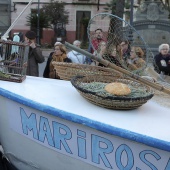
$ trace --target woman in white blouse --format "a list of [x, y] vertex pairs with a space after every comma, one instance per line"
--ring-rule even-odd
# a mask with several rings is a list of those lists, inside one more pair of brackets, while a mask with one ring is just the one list
[[[72, 61], [72, 63], [85, 64], [86, 64], [86, 56], [85, 56], [82, 54], [73, 50], [72, 49], [69, 53], [68, 51], [67, 57], [71, 59]], [[73, 45], [74, 45], [79, 48], [80, 48], [81, 42], [79, 40], [75, 40], [73, 43]]]

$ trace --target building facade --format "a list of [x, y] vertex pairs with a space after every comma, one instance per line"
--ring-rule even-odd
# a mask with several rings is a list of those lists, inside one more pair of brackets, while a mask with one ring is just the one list
[[8, 29], [11, 24], [11, 0], [0, 0], [0, 36], [4, 34], [4, 32]]
[[[95, 14], [99, 13], [104, 12], [104, 7], [106, 7], [106, 3], [111, 1], [109, 0], [63, 0], [61, 1], [66, 3], [65, 8], [69, 13], [69, 22], [65, 27], [66, 31], [66, 35], [65, 40], [71, 43], [76, 39], [82, 40], [84, 35], [85, 31], [82, 25], [82, 18], [90, 18], [94, 16]], [[3, 3], [3, 10], [0, 10], [1, 14], [0, 19], [0, 30], [1, 34], [5, 34], [3, 33], [9, 28], [12, 23], [16, 21], [10, 32], [11, 34], [9, 35], [13, 35], [14, 32], [22, 32], [23, 34], [28, 30], [30, 30], [30, 27], [26, 25], [27, 22], [26, 17], [30, 14], [32, 9], [36, 9], [41, 8], [43, 4], [46, 4], [51, 2], [51, 0], [32, 0], [31, 4], [25, 9], [25, 8], [31, 0], [0, 0], [0, 7], [1, 7]], [[54, 30], [50, 29], [43, 29], [43, 35], [41, 41], [42, 44], [46, 44], [44, 43], [50, 44], [53, 42], [59, 40], [60, 42], [61, 38], [62, 37], [57, 37], [54, 41]], [[2, 11], [3, 13], [4, 17], [2, 17]]]

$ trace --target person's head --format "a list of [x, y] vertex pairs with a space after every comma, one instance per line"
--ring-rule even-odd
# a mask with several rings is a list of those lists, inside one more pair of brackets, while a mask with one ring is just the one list
[[118, 52], [119, 51], [121, 50], [121, 45], [120, 44], [116, 44], [116, 48]]
[[27, 31], [25, 35], [25, 41], [28, 43], [32, 43], [30, 42], [35, 41], [36, 37], [36, 33], [33, 31]]
[[55, 42], [54, 47], [57, 45], [62, 45], [62, 43], [60, 42]]
[[126, 41], [122, 41], [120, 44], [121, 49], [123, 52], [127, 51], [129, 46], [129, 42], [125, 40]]
[[64, 54], [66, 54], [67, 51], [65, 46], [62, 44], [58, 44], [56, 45], [55, 46], [55, 56], [60, 56]]
[[139, 47], [134, 47], [134, 45], [131, 49], [130, 54], [130, 58], [133, 59], [137, 57], [138, 57], [142, 58], [144, 55], [144, 54], [143, 50]]
[[79, 48], [80, 48], [81, 42], [79, 40], [75, 40], [73, 43], [73, 45]]
[[117, 50], [116, 45], [113, 45], [110, 50], [110, 52], [111, 56], [116, 57], [117, 55]]
[[169, 44], [162, 44], [158, 47], [160, 48], [158, 49], [161, 54], [164, 55], [168, 54], [169, 50]]
[[123, 52], [121, 48], [120, 44], [116, 44], [116, 51], [117, 55], [121, 60], [123, 56]]
[[102, 29], [99, 28], [95, 30], [95, 36], [98, 40], [102, 39], [103, 35], [103, 33]]
[[138, 57], [142, 58], [144, 55], [144, 53], [142, 49], [140, 48], [142, 47], [135, 47], [135, 51]]

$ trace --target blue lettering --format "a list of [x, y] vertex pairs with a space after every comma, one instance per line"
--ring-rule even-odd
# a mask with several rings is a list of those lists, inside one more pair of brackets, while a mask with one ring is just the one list
[[[57, 149], [61, 150], [61, 143], [62, 143], [66, 151], [67, 152], [71, 154], [72, 154], [72, 153], [66, 141], [66, 140], [70, 140], [72, 136], [72, 133], [70, 129], [66, 126], [56, 122], [52, 122], [53, 126], [54, 138], [54, 144]], [[63, 134], [62, 132], [63, 130]]]
[[170, 159], [169, 159], [166, 167], [165, 170], [170, 170]]
[[143, 162], [147, 165], [153, 170], [158, 170], [154, 165], [147, 160], [145, 159], [147, 158], [145, 158], [147, 154], [149, 154], [155, 157], [157, 161], [158, 160], [162, 158], [157, 154], [157, 153], [153, 151], [145, 150], [146, 151], [142, 151], [139, 155], [140, 158], [142, 162]]
[[[107, 139], [100, 137], [96, 135], [92, 135], [92, 161], [97, 164], [100, 164], [100, 157], [107, 168], [111, 168], [112, 170], [112, 167], [107, 158], [105, 154], [106, 153], [108, 154], [112, 152], [113, 150], [114, 149], [111, 141]], [[104, 146], [105, 144], [105, 148]]]
[[[123, 144], [119, 146], [116, 151], [116, 162], [117, 166], [119, 169], [120, 170], [128, 170], [132, 169], [132, 168], [134, 164], [134, 158], [132, 150], [127, 146], [127, 145]], [[127, 156], [127, 162], [126, 166], [123, 166], [121, 159], [123, 152], [125, 152]]]
[[78, 148], [78, 156], [85, 159], [87, 158], [86, 153], [86, 140], [82, 138], [85, 138], [86, 137], [86, 133], [80, 130], [77, 131], [78, 136], [81, 136], [77, 138]]
[[20, 112], [22, 125], [22, 129], [24, 134], [28, 135], [28, 129], [33, 132], [33, 138], [38, 140], [38, 134], [37, 127], [36, 114], [33, 113], [29, 116], [28, 117], [23, 108], [20, 108]]
[[46, 137], [49, 144], [49, 145], [54, 147], [54, 145], [51, 131], [49, 123], [47, 118], [41, 117], [40, 117], [39, 132], [40, 130], [39, 135], [39, 141], [43, 142], [44, 144], [45, 137]]

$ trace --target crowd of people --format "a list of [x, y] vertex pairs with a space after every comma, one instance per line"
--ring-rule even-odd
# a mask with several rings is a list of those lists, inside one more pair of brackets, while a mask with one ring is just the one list
[[[127, 41], [123, 41], [119, 43], [121, 44], [108, 44], [107, 40], [104, 38], [102, 29], [97, 29], [96, 28], [94, 37], [90, 44], [88, 48], [88, 52], [92, 53], [95, 56], [102, 59], [108, 60], [113, 63], [120, 67], [131, 70], [136, 70], [142, 67], [146, 64], [144, 58], [144, 54], [143, 50], [139, 47], [130, 47], [130, 43]], [[53, 61], [74, 63], [79, 64], [87, 64], [104, 67], [104, 65], [98, 62], [91, 59], [84, 55], [79, 53], [79, 52], [72, 50], [67, 53], [65, 46], [66, 45], [59, 43], [61, 42], [56, 42], [54, 45], [55, 51], [50, 54], [43, 74], [43, 77], [48, 78], [60, 79], [56, 72], [52, 64]], [[81, 43], [79, 40], [75, 40], [72, 44], [79, 48], [81, 47]]]
[[[120, 67], [127, 69], [131, 71], [140, 69], [146, 65], [145, 58], [145, 54], [141, 47], [132, 46], [127, 40], [123, 40], [118, 44], [110, 43], [104, 38], [102, 29], [97, 28], [94, 32], [94, 37], [91, 41], [91, 44], [89, 44], [88, 51], [97, 57], [103, 59], [107, 60], [111, 62]], [[59, 62], [63, 62], [81, 64], [86, 64], [105, 67], [104, 65], [98, 62], [93, 60], [86, 56], [76, 51], [72, 50], [68, 52], [64, 44], [60, 42], [56, 42], [54, 45], [54, 51], [50, 53], [44, 71], [43, 76], [44, 78], [61, 79], [57, 74], [55, 69], [52, 63], [54, 61]], [[27, 66], [27, 70], [26, 74], [30, 76], [39, 76], [38, 64], [44, 62], [45, 58], [42, 54], [41, 48], [36, 42], [36, 34], [32, 31], [27, 31], [24, 37], [24, 41], [30, 45]], [[168, 44], [161, 44], [158, 49], [159, 53], [155, 56], [153, 61], [155, 69], [159, 74], [170, 75], [170, 57], [169, 48], [170, 48]], [[75, 40], [73, 43], [74, 46], [81, 48], [81, 41]]]
[[[92, 41], [92, 43], [89, 48], [88, 51], [100, 58], [105, 59], [115, 64], [120, 67], [127, 69], [131, 71], [139, 69], [145, 66], [145, 64], [146, 64], [144, 59], [145, 55], [143, 49], [142, 51], [141, 47], [131, 46], [130, 42], [126, 40], [122, 40], [120, 43], [116, 43], [112, 42], [112, 43], [107, 42], [104, 38], [102, 29], [97, 29], [96, 28], [94, 37], [95, 37]], [[95, 65], [103, 66], [103, 65], [95, 61], [92, 62], [96, 64]], [[93, 45], [93, 49], [92, 47]]]
[[[88, 50], [87, 51], [100, 58], [108, 60], [113, 63], [120, 67], [127, 69], [131, 71], [139, 69], [146, 65], [145, 58], [145, 54], [141, 47], [131, 46], [127, 40], [123, 40], [118, 44], [109, 44], [103, 35], [103, 30], [99, 28], [95, 30], [95, 34], [93, 39], [89, 45]], [[59, 77], [54, 69], [54, 67], [52, 64], [53, 61], [62, 62], [81, 64], [87, 64], [105, 67], [100, 62], [94, 61], [88, 57], [76, 51], [72, 50], [68, 52], [64, 44], [60, 42], [56, 42], [54, 45], [54, 51], [50, 53], [43, 75], [46, 78], [50, 78], [59, 79]], [[38, 69], [38, 63], [44, 62], [44, 56], [43, 56], [39, 46], [35, 42], [36, 36], [33, 31], [28, 31], [25, 35], [25, 41], [30, 43], [30, 49], [28, 57], [27, 75], [35, 76], [39, 76]], [[170, 75], [170, 59], [169, 48], [170, 48], [168, 44], [161, 44], [158, 49], [158, 54], [154, 58], [154, 63], [155, 69], [159, 74]], [[75, 40], [72, 44], [79, 48], [81, 47], [81, 41]]]

